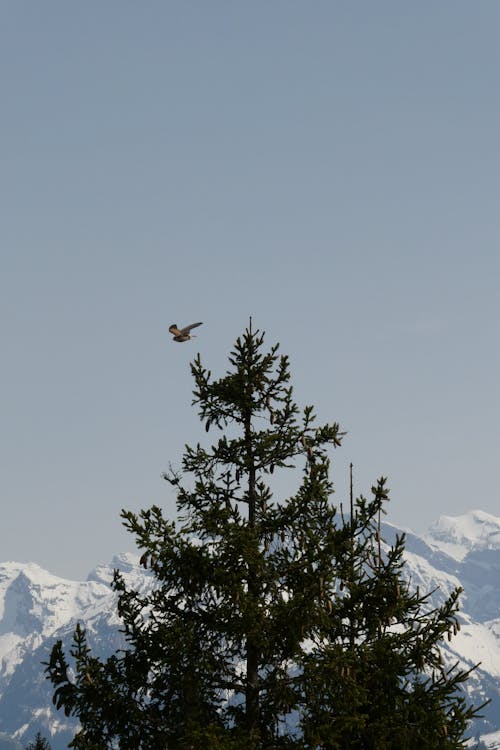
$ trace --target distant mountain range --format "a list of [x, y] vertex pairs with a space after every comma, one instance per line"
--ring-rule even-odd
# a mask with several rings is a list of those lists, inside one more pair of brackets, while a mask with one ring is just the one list
[[[110, 588], [113, 570], [119, 568], [133, 587], [142, 589], [147, 583], [147, 574], [138, 564], [138, 555], [122, 554], [91, 572], [85, 582], [70, 581], [52, 575], [35, 564], [8, 562], [0, 564], [0, 750], [15, 750], [31, 741], [39, 730], [50, 742], [53, 750], [63, 750], [73, 735], [75, 722], [53, 708], [51, 686], [45, 678], [41, 662], [47, 660], [53, 644], [58, 639], [69, 645], [75, 625], [79, 621], [86, 627], [91, 647], [99, 655], [109, 654], [121, 645], [114, 595]], [[466, 689], [475, 704], [491, 699], [482, 719], [476, 721], [471, 730], [472, 736], [480, 736], [489, 748], [500, 748], [500, 519], [481, 511], [472, 511], [465, 515], [456, 517], [441, 517], [425, 536], [418, 536], [406, 530], [406, 568], [413, 584], [425, 592], [436, 589], [433, 598], [436, 603], [444, 598], [457, 584], [463, 587], [460, 616], [461, 630], [451, 642], [443, 644], [448, 658], [467, 667], [482, 662], [468, 682]], [[389, 524], [384, 524], [383, 536], [389, 544], [401, 530]]]

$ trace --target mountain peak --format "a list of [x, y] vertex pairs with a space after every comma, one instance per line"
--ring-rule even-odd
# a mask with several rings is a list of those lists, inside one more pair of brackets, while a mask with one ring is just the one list
[[500, 549], [500, 518], [481, 510], [472, 510], [464, 514], [456, 516], [440, 516], [437, 522], [431, 526], [425, 540], [431, 547], [436, 548], [461, 561], [472, 551], [492, 549]]
[[114, 570], [119, 570], [121, 574], [130, 575], [136, 573], [139, 565], [139, 555], [129, 552], [124, 552], [113, 556], [111, 563], [101, 564], [96, 567], [88, 574], [87, 581], [95, 581], [105, 584], [109, 586], [113, 580]]

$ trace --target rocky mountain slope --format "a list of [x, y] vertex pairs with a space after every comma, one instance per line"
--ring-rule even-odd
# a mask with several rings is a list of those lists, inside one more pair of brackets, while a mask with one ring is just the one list
[[[114, 568], [119, 568], [133, 586], [141, 588], [148, 583], [135, 555], [126, 554], [114, 558], [109, 565], [103, 565], [92, 571], [85, 582], [68, 581], [54, 576], [34, 564], [0, 563], [0, 739], [10, 737], [25, 746], [39, 731], [51, 741], [53, 750], [63, 750], [73, 735], [74, 723], [52, 707], [50, 685], [45, 679], [41, 663], [47, 659], [54, 641], [60, 639], [69, 644], [76, 622], [81, 621], [87, 629], [91, 646], [100, 654], [110, 653], [120, 646], [119, 623], [115, 611], [114, 596], [109, 586]], [[461, 600], [461, 630], [446, 646], [447, 658], [467, 666], [482, 663], [468, 682], [467, 689], [475, 703], [492, 699], [483, 716], [472, 729], [473, 736], [481, 735], [490, 747], [499, 747], [500, 713], [500, 519], [479, 510], [457, 517], [441, 517], [424, 538], [407, 531], [407, 572], [413, 583], [423, 591], [436, 590], [433, 596], [436, 602], [458, 584], [465, 590]], [[386, 523], [383, 530], [384, 537], [389, 543], [400, 530]]]

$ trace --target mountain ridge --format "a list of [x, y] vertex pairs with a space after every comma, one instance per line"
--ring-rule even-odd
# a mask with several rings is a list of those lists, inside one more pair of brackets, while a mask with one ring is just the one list
[[[120, 570], [131, 587], [141, 589], [150, 585], [152, 576], [139, 566], [139, 554], [123, 553], [114, 557], [109, 564], [96, 565], [84, 581], [73, 581], [53, 575], [35, 563], [0, 562], [0, 730], [25, 745], [39, 731], [49, 739], [53, 750], [62, 750], [73, 735], [75, 722], [56, 712], [52, 705], [50, 684], [46, 681], [41, 663], [48, 659], [52, 645], [60, 638], [67, 647], [77, 622], [83, 623], [87, 630], [90, 645], [97, 655], [105, 656], [123, 644], [119, 629], [120, 622], [116, 612], [116, 596], [110, 587], [114, 569]], [[471, 733], [497, 737], [500, 729], [500, 518], [475, 510], [457, 517], [441, 516], [425, 535], [421, 536], [388, 523], [382, 524], [382, 535], [389, 545], [401, 532], [406, 534], [405, 570], [413, 585], [424, 591], [433, 591], [432, 604], [439, 604], [457, 585], [465, 590], [461, 598], [460, 633], [442, 646], [448, 663], [458, 662], [468, 669], [480, 664], [467, 683], [466, 691], [475, 704], [491, 699], [484, 718], [475, 722]]]

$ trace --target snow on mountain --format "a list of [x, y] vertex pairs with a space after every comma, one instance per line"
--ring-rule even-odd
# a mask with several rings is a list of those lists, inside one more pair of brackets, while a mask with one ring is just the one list
[[45, 677], [42, 662], [48, 659], [52, 645], [59, 639], [69, 646], [76, 623], [82, 621], [87, 629], [90, 643], [97, 653], [104, 655], [112, 652], [122, 644], [118, 631], [119, 623], [115, 605], [116, 597], [110, 587], [114, 569], [119, 569], [129, 585], [139, 589], [145, 586], [148, 577], [138, 564], [138, 555], [123, 554], [113, 558], [110, 565], [101, 565], [90, 573], [86, 581], [76, 582], [54, 576], [33, 563], [24, 564], [11, 562], [0, 564], [0, 730], [9, 733], [24, 744], [32, 739], [37, 731], [50, 738], [53, 750], [66, 747], [73, 734], [75, 722], [67, 719], [53, 708], [51, 701], [50, 686]]
[[462, 561], [471, 551], [500, 550], [500, 519], [481, 510], [473, 510], [466, 514], [454, 517], [442, 516], [430, 529], [426, 539], [430, 546], [446, 553], [457, 560]]
[[488, 733], [487, 735], [483, 735], [482, 740], [488, 749], [489, 750], [500, 750], [500, 731], [492, 733]]
[[[6, 733], [25, 745], [39, 731], [50, 740], [53, 750], [62, 750], [73, 735], [75, 722], [52, 708], [50, 685], [45, 678], [41, 662], [46, 661], [56, 640], [61, 639], [67, 651], [76, 622], [82, 622], [87, 629], [90, 645], [98, 655], [110, 654], [122, 645], [114, 595], [110, 588], [114, 569], [118, 568], [133, 588], [141, 589], [151, 584], [151, 578], [138, 564], [137, 555], [125, 554], [114, 557], [110, 564], [97, 566], [82, 583], [54, 576], [36, 565], [11, 562], [0, 564], [0, 733]], [[484, 711], [485, 719], [474, 724], [472, 735], [482, 734], [487, 746], [497, 747], [500, 727], [500, 519], [481, 511], [472, 511], [459, 517], [441, 517], [424, 538], [406, 531], [406, 572], [412, 584], [423, 592], [434, 591], [431, 604], [438, 605], [457, 585], [465, 589], [461, 599], [460, 632], [444, 644], [445, 658], [450, 664], [457, 661], [466, 669], [482, 663], [465, 685], [469, 696], [477, 704], [487, 699], [493, 701]], [[386, 523], [383, 528], [384, 539], [390, 544], [401, 530]]]
[[31, 651], [39, 645], [45, 637], [49, 636], [67, 623], [78, 620], [92, 605], [103, 606], [110, 606], [111, 593], [108, 586], [103, 583], [92, 581], [81, 583], [70, 581], [54, 576], [33, 563], [23, 564], [9, 562], [0, 565], [0, 689], [26, 651]]

